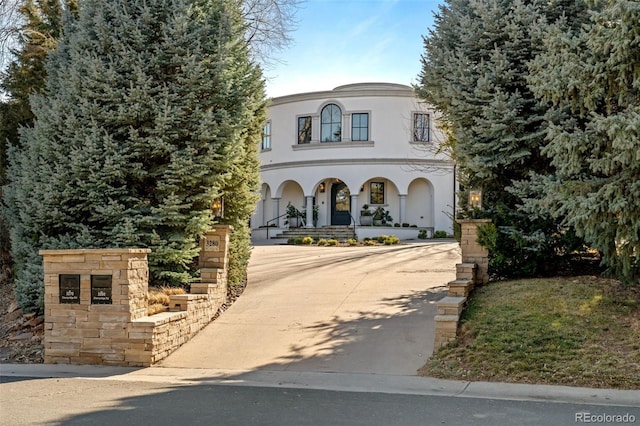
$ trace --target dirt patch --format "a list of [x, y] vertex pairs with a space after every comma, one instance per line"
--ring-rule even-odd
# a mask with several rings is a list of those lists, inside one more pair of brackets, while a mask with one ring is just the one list
[[0, 288], [0, 363], [42, 363], [44, 351], [43, 341], [44, 333], [44, 319], [33, 314], [23, 314], [16, 303], [13, 291], [10, 285], [2, 285]]

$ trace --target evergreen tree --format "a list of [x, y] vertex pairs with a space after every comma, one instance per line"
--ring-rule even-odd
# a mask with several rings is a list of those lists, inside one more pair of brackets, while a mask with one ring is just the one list
[[[6, 173], [7, 167], [6, 160], [8, 144], [17, 144], [19, 139], [18, 128], [32, 126], [34, 117], [29, 104], [29, 97], [34, 94], [41, 93], [44, 88], [46, 77], [44, 63], [49, 53], [55, 48], [56, 40], [61, 36], [63, 17], [66, 11], [72, 13], [77, 12], [77, 0], [27, 0], [15, 3], [15, 11], [25, 23], [19, 26], [17, 16], [14, 22], [7, 22], [8, 27], [4, 28], [4, 35], [8, 36], [16, 31], [18, 46], [14, 53], [15, 58], [1, 76], [0, 89], [6, 97], [0, 102], [0, 200], [2, 196], [2, 187], [7, 184]], [[8, 269], [11, 263], [9, 231], [0, 213], [0, 278], [4, 269]]]
[[[48, 62], [48, 78], [45, 96], [35, 98], [32, 106], [36, 119], [33, 128], [23, 131], [20, 147], [10, 148], [9, 184], [5, 195], [16, 263], [18, 292], [25, 295], [20, 304], [35, 307], [42, 287], [41, 262], [33, 260], [39, 248], [146, 247], [153, 249], [149, 259], [152, 284], [187, 285], [195, 274], [194, 259], [198, 254], [197, 240], [214, 222], [211, 208], [212, 200], [224, 195], [227, 200], [235, 196], [225, 192], [227, 187], [237, 187], [236, 178], [251, 181], [252, 172], [234, 172], [256, 152], [247, 148], [248, 141], [256, 136], [255, 117], [264, 116], [264, 90], [260, 70], [250, 60], [243, 34], [244, 26], [237, 2], [230, 0], [91, 0], [81, 3], [78, 19], [65, 27], [65, 36]], [[243, 209], [228, 219], [240, 222]]]
[[551, 27], [544, 40], [546, 51], [531, 64], [530, 82], [535, 94], [554, 105], [548, 136], [549, 143], [544, 152], [552, 161], [557, 173], [539, 180], [548, 195], [539, 202], [531, 201], [539, 208], [552, 208], [591, 245], [602, 253], [603, 262], [622, 279], [631, 281], [640, 276], [640, 51], [640, 9], [636, 2], [616, 0], [590, 1], [592, 12], [590, 22], [578, 31], [568, 31], [565, 20]]
[[443, 113], [444, 124], [450, 131], [448, 144], [459, 167], [461, 184], [468, 189], [481, 188], [483, 192], [483, 211], [475, 213], [492, 219], [494, 226], [487, 227], [482, 235], [483, 243], [489, 246], [492, 256], [490, 265], [494, 274], [502, 276], [550, 273], [559, 260], [558, 253], [569, 253], [566, 237], [570, 236], [549, 213], [535, 216], [519, 210], [523, 201], [518, 194], [524, 184], [532, 192], [536, 187], [528, 186], [531, 171], [546, 175], [553, 172], [551, 162], [542, 152], [545, 142], [548, 105], [534, 96], [527, 84], [528, 65], [542, 50], [540, 26], [547, 21], [554, 21], [567, 12], [580, 9], [578, 1], [552, 1], [544, 4], [523, 0], [448, 0], [435, 16], [434, 27], [424, 39], [425, 50], [417, 93]]

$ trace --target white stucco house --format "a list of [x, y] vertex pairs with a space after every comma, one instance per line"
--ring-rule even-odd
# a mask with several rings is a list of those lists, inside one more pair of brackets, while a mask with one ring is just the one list
[[[404, 85], [387, 83], [360, 83], [341, 86], [329, 91], [295, 94], [271, 99], [260, 151], [262, 184], [261, 197], [251, 221], [253, 238], [266, 238], [266, 227], [270, 225], [269, 236], [274, 236], [290, 227], [285, 214], [289, 203], [305, 213], [303, 227], [348, 226], [354, 227], [359, 238], [383, 234], [397, 235], [403, 238], [416, 237], [421, 228], [431, 233], [437, 229], [452, 233], [452, 215], [455, 203], [454, 164], [447, 156], [435, 150], [444, 137], [438, 126], [434, 109], [417, 99], [412, 88]], [[359, 214], [365, 204], [372, 211], [382, 206], [393, 219], [386, 225], [393, 228], [362, 226]], [[313, 210], [314, 205], [317, 217], [314, 221]]]

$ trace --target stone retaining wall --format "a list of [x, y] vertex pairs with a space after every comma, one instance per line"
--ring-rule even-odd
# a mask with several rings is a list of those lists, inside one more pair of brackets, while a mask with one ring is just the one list
[[229, 226], [217, 226], [200, 240], [201, 283], [191, 284], [191, 294], [171, 295], [169, 311], [147, 317], [148, 269], [147, 257], [149, 249], [43, 250], [45, 280], [45, 363], [89, 364], [127, 366], [148, 366], [164, 358], [188, 340], [211, 321], [221, 306], [226, 302]]
[[491, 221], [484, 219], [482, 220], [459, 220], [461, 227], [461, 239], [462, 263], [456, 265], [456, 280], [448, 282], [448, 295], [437, 302], [437, 313], [436, 317], [434, 350], [456, 339], [459, 320], [470, 293], [476, 285], [481, 285], [489, 282], [488, 267], [488, 251], [477, 242], [477, 228], [482, 225]]

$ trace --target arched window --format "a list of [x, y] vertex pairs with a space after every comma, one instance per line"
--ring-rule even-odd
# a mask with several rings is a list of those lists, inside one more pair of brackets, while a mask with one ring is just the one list
[[321, 133], [320, 138], [321, 142], [337, 142], [341, 141], [341, 129], [342, 113], [340, 107], [335, 104], [328, 104], [321, 110]]

